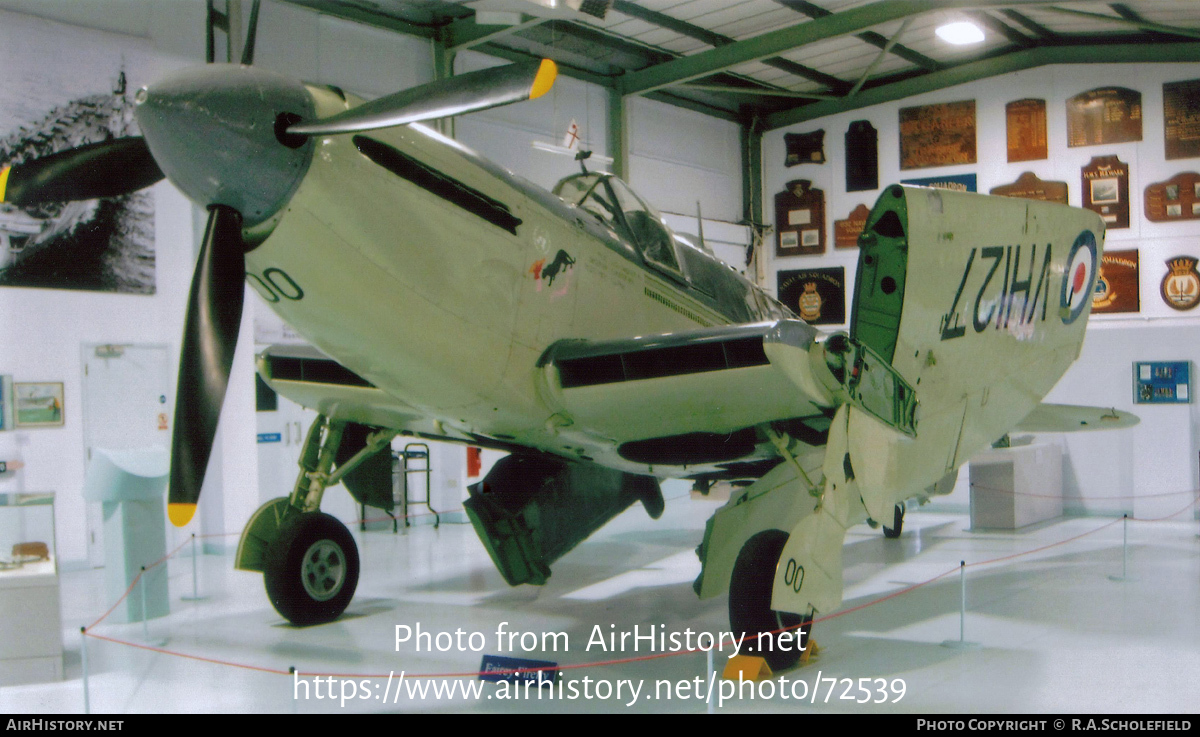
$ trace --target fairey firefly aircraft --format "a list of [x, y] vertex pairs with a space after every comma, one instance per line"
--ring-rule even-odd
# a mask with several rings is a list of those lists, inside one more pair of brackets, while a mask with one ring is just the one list
[[[538, 68], [502, 67], [434, 83], [366, 103], [324, 86], [309, 86], [245, 65], [215, 65], [174, 74], [136, 94], [141, 134], [14, 164], [0, 172], [0, 200], [16, 205], [120, 194], [166, 178], [211, 213], [190, 295], [182, 352], [169, 495], [169, 517], [182, 526], [194, 515], [228, 379], [247, 279], [275, 311], [321, 352], [274, 349], [259, 357], [258, 371], [276, 391], [320, 413], [307, 438], [294, 491], [259, 508], [242, 535], [235, 565], [262, 573], [275, 609], [294, 623], [330, 622], [349, 605], [360, 573], [355, 542], [341, 522], [319, 511], [324, 490], [341, 481], [357, 501], [391, 510], [390, 440], [402, 434], [510, 451], [471, 492], [467, 511], [485, 547], [509, 584], [543, 583], [554, 561], [637, 500], [656, 518], [663, 508], [659, 478], [735, 482], [740, 491], [709, 521], [699, 553], [704, 569], [694, 588], [702, 598], [728, 593], [732, 631], [758, 633], [799, 626], [842, 601], [842, 545], [847, 527], [870, 518], [899, 526], [902, 501], [948, 492], [960, 464], [1011, 430], [1062, 430], [1127, 425], [1137, 419], [1110, 411], [1039, 403], [1080, 352], [1101, 254], [1104, 223], [1092, 212], [1054, 204], [898, 186], [884, 188], [863, 233], [849, 333], [820, 333], [699, 245], [674, 235], [657, 212], [623, 182], [605, 172], [574, 174], [549, 193], [482, 159], [454, 141], [413, 123], [536, 97], [551, 86], [555, 66], [547, 60]], [[793, 663], [798, 654], [749, 641], [775, 668]]]

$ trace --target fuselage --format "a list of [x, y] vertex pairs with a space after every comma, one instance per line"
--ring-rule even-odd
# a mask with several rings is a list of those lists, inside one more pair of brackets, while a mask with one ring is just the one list
[[[631, 471], [670, 476], [672, 470], [631, 463], [616, 454], [617, 441], [577, 427], [554, 406], [539, 383], [538, 360], [550, 345], [563, 339], [613, 339], [780, 318], [787, 312], [777, 301], [705, 251], [678, 239], [673, 243], [678, 269], [669, 268], [644, 255], [645, 246], [581, 207], [577, 207], [487, 161], [450, 139], [417, 125], [363, 133], [318, 137], [310, 168], [265, 241], [247, 254], [247, 279], [275, 311], [318, 348], [389, 396], [393, 427], [464, 440], [488, 440], [586, 459]], [[330, 116], [353, 103], [325, 88], [311, 88], [318, 117]], [[337, 414], [336, 400], [315, 408]]]

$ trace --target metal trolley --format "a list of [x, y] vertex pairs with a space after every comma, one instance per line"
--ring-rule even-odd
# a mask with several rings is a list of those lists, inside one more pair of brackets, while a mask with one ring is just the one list
[[[401, 511], [407, 528], [411, 525], [408, 509], [410, 505], [424, 505], [435, 518], [435, 530], [440, 526], [440, 514], [431, 507], [431, 472], [429, 447], [426, 443], [417, 442], [406, 444], [401, 452], [393, 454], [394, 467], [401, 486]], [[423, 475], [425, 492], [423, 499], [410, 499], [409, 492], [410, 486], [409, 479], [412, 474]]]
[[[411, 526], [408, 509], [410, 505], [424, 505], [435, 518], [435, 530], [440, 524], [440, 514], [431, 507], [431, 478], [430, 451], [427, 443], [407, 443], [401, 452], [392, 451], [393, 497], [393, 510], [387, 513], [393, 523], [393, 533], [398, 532], [398, 519], [395, 514], [395, 508], [399, 506], [406, 528]], [[409, 477], [413, 474], [424, 475], [425, 494], [423, 499], [412, 500], [409, 496]], [[360, 530], [366, 531], [368, 519], [366, 506], [360, 503]]]

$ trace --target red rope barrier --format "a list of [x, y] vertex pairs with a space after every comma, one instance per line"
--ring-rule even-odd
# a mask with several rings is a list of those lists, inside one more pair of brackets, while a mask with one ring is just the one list
[[[704, 652], [698, 648], [657, 653], [647, 655], [549, 667], [526, 668], [496, 671], [417, 674], [405, 674], [405, 678], [416, 679], [457, 678], [473, 678], [482, 676], [557, 670], [562, 671], [633, 663]], [[126, 641], [93, 633], [88, 631], [104, 620], [128, 595], [142, 574], [138, 575], [129, 588], [108, 612], [85, 630], [87, 636], [162, 654], [216, 664], [281, 675], [292, 675], [292, 671], [288, 671], [204, 657]], [[939, 580], [961, 569], [957, 566], [942, 573], [871, 601], [802, 623], [760, 634], [756, 637], [779, 634], [839, 618], [901, 596]], [[973, 567], [988, 565], [1030, 555], [1069, 543], [1094, 534], [1114, 525], [1121, 520], [1117, 519], [1091, 530], [1038, 548], [965, 565]], [[388, 678], [394, 674], [365, 674], [313, 672], [302, 675], [314, 677], [355, 678], [373, 679]], [[1139, 521], [1161, 521], [1181, 513], [1197, 502], [1193, 501], [1177, 512], [1167, 517]], [[158, 565], [177, 553], [183, 544], [152, 565]]]

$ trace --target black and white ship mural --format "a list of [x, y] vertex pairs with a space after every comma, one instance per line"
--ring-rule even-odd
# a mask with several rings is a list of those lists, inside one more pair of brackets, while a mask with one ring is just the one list
[[[155, 261], [153, 196], [146, 191], [131, 195], [105, 199], [24, 207], [0, 204], [0, 286], [14, 286], [152, 294], [155, 290]], [[108, 91], [69, 100], [47, 110], [41, 118], [12, 128], [0, 109], [0, 168], [77, 146], [137, 134], [133, 113], [132, 92], [128, 90], [124, 71], [115, 70], [112, 75], [113, 83]]]

